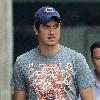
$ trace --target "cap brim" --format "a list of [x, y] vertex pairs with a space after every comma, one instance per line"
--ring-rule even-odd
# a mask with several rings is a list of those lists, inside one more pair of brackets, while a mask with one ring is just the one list
[[59, 17], [54, 15], [55, 16], [46, 16], [46, 19], [45, 17], [42, 24], [46, 24], [53, 18], [54, 18], [58, 21], [56, 22], [60, 22], [60, 18]]

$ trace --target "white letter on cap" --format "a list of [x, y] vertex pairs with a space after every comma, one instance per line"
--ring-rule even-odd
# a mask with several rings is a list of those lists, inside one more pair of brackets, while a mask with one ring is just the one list
[[45, 8], [44, 12], [54, 12], [53, 8]]

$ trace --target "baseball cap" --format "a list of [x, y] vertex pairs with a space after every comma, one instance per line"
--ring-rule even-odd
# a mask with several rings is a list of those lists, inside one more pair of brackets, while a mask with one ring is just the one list
[[34, 24], [38, 23], [39, 24], [46, 24], [52, 17], [56, 17], [58, 20], [59, 22], [60, 20], [60, 14], [52, 7], [47, 6], [45, 7], [40, 8], [35, 14], [34, 17]]

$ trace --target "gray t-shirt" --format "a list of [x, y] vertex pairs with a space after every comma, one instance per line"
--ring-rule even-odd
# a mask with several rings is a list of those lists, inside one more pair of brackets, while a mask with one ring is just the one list
[[83, 55], [69, 48], [65, 47], [61, 45], [60, 48], [60, 49], [56, 54], [51, 56], [49, 54], [48, 56], [44, 55], [41, 54], [39, 49], [38, 47], [34, 49], [33, 49], [26, 53], [18, 57], [16, 60], [13, 71], [12, 84], [16, 89], [24, 89], [27, 93], [27, 100], [77, 100], [78, 93], [79, 91], [92, 85], [93, 81], [91, 80], [93, 79], [91, 73], [91, 72], [87, 63], [86, 60]]

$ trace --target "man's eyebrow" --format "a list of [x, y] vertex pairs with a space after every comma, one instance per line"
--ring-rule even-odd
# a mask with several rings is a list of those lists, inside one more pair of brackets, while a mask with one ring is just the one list
[[100, 56], [94, 56], [96, 57], [100, 57]]

